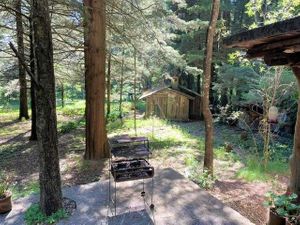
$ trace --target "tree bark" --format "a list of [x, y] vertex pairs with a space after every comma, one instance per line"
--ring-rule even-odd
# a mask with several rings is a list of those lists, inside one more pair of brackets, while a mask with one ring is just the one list
[[[300, 137], [300, 100], [298, 100], [298, 107], [297, 118], [295, 127], [294, 140], [294, 145], [293, 152], [290, 158], [290, 164], [291, 174], [289, 188], [290, 191], [297, 194], [298, 196], [298, 201], [300, 200], [299, 195], [300, 197]], [[299, 92], [300, 94], [300, 67], [292, 67], [293, 71], [296, 77], [298, 84]]]
[[136, 108], [137, 102], [137, 93], [136, 89], [137, 83], [137, 72], [136, 57], [137, 57], [136, 54], [136, 49], [134, 49], [134, 82], [133, 86], [134, 92], [133, 98], [134, 106], [134, 124], [135, 136], [137, 136], [137, 126], [136, 122], [137, 116]]
[[61, 106], [63, 109], [65, 105], [64, 96], [64, 86], [63, 82], [59, 82], [61, 83], [60, 87], [61, 85]]
[[124, 50], [123, 48], [122, 55], [121, 70], [120, 84], [120, 88], [119, 103], [119, 117], [121, 120], [123, 116], [122, 113], [123, 115], [122, 110], [123, 91], [124, 75]]
[[40, 192], [40, 205], [43, 213], [50, 215], [58, 210], [62, 207], [62, 199], [61, 184], [58, 152], [57, 143], [58, 143], [57, 134], [56, 106], [55, 99], [55, 82], [53, 62], [53, 52], [51, 28], [48, 4], [48, 0], [32, 0], [33, 14], [32, 20], [33, 24], [34, 54], [36, 69], [36, 76], [40, 87], [36, 89], [37, 111], [37, 132], [38, 136], [39, 158], [40, 172], [39, 170]]
[[109, 118], [111, 110], [111, 101], [110, 103], [111, 99], [111, 57], [112, 57], [111, 53], [111, 49], [109, 49], [108, 62], [107, 79], [107, 107], [106, 118]]
[[106, 57], [105, 48], [105, 0], [100, 0], [96, 1], [92, 0], [84, 0], [85, 16], [85, 58], [86, 68], [85, 72], [86, 86], [86, 150], [84, 156], [85, 159], [90, 160], [98, 160], [108, 157], [107, 138], [105, 118], [105, 55]]
[[218, 15], [219, 14], [220, 0], [213, 0], [212, 5], [211, 20], [208, 28], [206, 42], [206, 52], [204, 68], [204, 73], [203, 96], [203, 112], [205, 124], [205, 145], [204, 166], [204, 170], [208, 170], [208, 173], [213, 174], [213, 120], [209, 105], [209, 96], [211, 81], [212, 56], [213, 54], [213, 40], [215, 32]]
[[[19, 119], [21, 120], [22, 118], [29, 119], [28, 111], [27, 92], [26, 75], [25, 70], [22, 64], [19, 59], [19, 87], [20, 85], [19, 94]], [[16, 24], [17, 38], [18, 52], [22, 58], [26, 58], [24, 56], [24, 39], [23, 35], [24, 35], [22, 20], [21, 9], [22, 0], [16, 0], [15, 4], [16, 16]]]
[[[33, 80], [31, 77], [31, 86], [30, 90], [31, 100], [31, 132], [30, 139], [31, 141], [35, 141], [37, 140], [36, 115], [36, 97], [35, 90], [36, 88]], [[29, 21], [30, 29], [30, 36], [29, 34], [30, 40], [30, 69], [32, 74], [34, 75], [36, 74], [35, 72], [34, 53], [33, 32], [32, 15], [32, 13]]]

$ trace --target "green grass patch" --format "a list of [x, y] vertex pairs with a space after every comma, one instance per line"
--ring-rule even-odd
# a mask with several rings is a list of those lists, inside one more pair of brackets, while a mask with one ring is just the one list
[[270, 161], [266, 167], [266, 169], [264, 166], [261, 160], [254, 157], [247, 160], [246, 163], [245, 167], [240, 169], [237, 173], [237, 177], [245, 180], [250, 182], [257, 181], [266, 181], [274, 178], [274, 175], [279, 174], [283, 175], [287, 175], [288, 173], [288, 165], [286, 162], [275, 160], [277, 161]]
[[224, 146], [220, 146], [216, 148], [214, 148], [214, 154], [215, 158], [226, 161], [230, 161], [235, 162], [240, 160], [238, 156], [238, 155], [231, 151], [232, 152], [227, 152]]
[[80, 100], [73, 102], [69, 104], [62, 108], [63, 107], [57, 107], [57, 112], [60, 113], [65, 116], [83, 116], [85, 112], [85, 100]]
[[60, 123], [58, 123], [58, 132], [64, 134], [71, 132], [72, 130], [76, 130], [76, 129], [85, 125], [85, 119], [83, 118], [79, 118], [81, 119], [69, 121]]
[[37, 204], [32, 204], [27, 210], [25, 213], [25, 219], [26, 225], [32, 225], [49, 224], [53, 224], [57, 222], [62, 219], [67, 218], [68, 216], [64, 209], [61, 209], [54, 213], [50, 216], [46, 216], [46, 215], [42, 213], [40, 206]]
[[24, 150], [24, 144], [22, 143], [15, 143], [11, 144], [7, 144], [0, 146], [0, 162], [6, 163], [5, 162], [5, 160], [9, 160], [10, 158], [16, 156], [14, 155], [19, 154], [23, 152]]
[[12, 194], [13, 199], [16, 199], [27, 196], [31, 194], [39, 193], [39, 185], [38, 181], [33, 181], [29, 183], [23, 186], [24, 185], [20, 186], [18, 185], [14, 186], [11, 188], [13, 195]]

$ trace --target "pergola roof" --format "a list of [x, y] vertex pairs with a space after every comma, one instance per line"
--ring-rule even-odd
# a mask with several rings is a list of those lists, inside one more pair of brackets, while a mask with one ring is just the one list
[[238, 48], [247, 49], [247, 57], [252, 58], [259, 57], [263, 57], [267, 65], [290, 65], [292, 66], [299, 65], [300, 61], [300, 16], [287, 20], [268, 25], [251, 30], [239, 33], [226, 38], [223, 41], [224, 46], [228, 48]]

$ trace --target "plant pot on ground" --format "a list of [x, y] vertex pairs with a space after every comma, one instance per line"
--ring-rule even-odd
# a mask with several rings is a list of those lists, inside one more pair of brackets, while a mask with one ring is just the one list
[[273, 193], [270, 192], [266, 194], [267, 200], [264, 204], [266, 206], [270, 207], [269, 214], [269, 220], [268, 225], [285, 225], [287, 220], [288, 220], [287, 217], [291, 219], [299, 215], [300, 207], [297, 203], [296, 201], [297, 199], [297, 195], [293, 193], [291, 194], [277, 195]]
[[4, 177], [1, 173], [0, 176], [0, 214], [6, 213], [10, 211], [12, 209], [12, 205], [11, 196], [12, 194], [9, 190], [8, 192], [9, 182], [10, 184], [8, 177]]
[[269, 216], [268, 225], [286, 225], [286, 221], [285, 217], [279, 216], [278, 213], [277, 213], [275, 208], [270, 208], [269, 212]]
[[11, 211], [12, 207], [11, 195], [12, 195], [10, 191], [5, 191], [0, 197], [0, 214], [6, 213], [10, 211]]

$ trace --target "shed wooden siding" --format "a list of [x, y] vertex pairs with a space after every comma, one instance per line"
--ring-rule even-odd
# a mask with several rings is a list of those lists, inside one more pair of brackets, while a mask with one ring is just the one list
[[202, 109], [202, 100], [201, 96], [196, 96], [194, 100], [190, 102], [190, 119], [201, 119]]
[[177, 120], [181, 120], [185, 121], [189, 120], [189, 98], [179, 92], [172, 91], [168, 90], [164, 90], [157, 93], [155, 93], [146, 97], [146, 117], [148, 117], [152, 115], [155, 115], [159, 117], [164, 119]]

